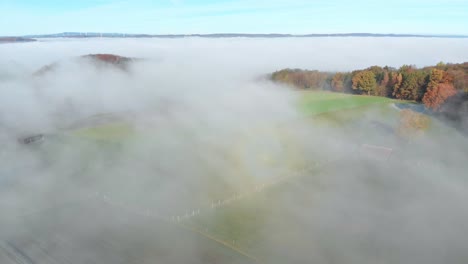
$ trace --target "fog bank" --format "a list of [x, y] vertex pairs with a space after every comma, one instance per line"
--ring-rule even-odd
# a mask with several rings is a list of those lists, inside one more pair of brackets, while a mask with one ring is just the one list
[[[187, 263], [243, 263], [254, 262], [277, 263], [465, 263], [468, 258], [468, 222], [467, 139], [436, 120], [432, 120], [432, 131], [407, 141], [396, 134], [399, 112], [390, 105], [362, 108], [353, 116], [345, 111], [326, 117], [305, 117], [298, 108], [302, 93], [266, 80], [265, 74], [284, 68], [303, 68], [327, 71], [346, 71], [376, 65], [399, 67], [403, 64], [432, 65], [441, 61], [454, 63], [468, 61], [468, 40], [411, 38], [213, 39], [189, 38], [185, 39], [58, 39], [19, 44], [1, 44], [0, 52], [0, 262], [11, 263]], [[76, 58], [84, 54], [110, 53], [137, 59], [124, 70], [113, 65], [97, 66], [93, 61]], [[391, 159], [383, 159], [377, 155], [363, 155], [366, 143], [392, 149]], [[41, 141], [23, 145], [17, 140], [32, 135], [42, 135]], [[41, 67], [57, 63], [55, 69], [35, 75]], [[375, 122], [391, 127], [390, 132], [375, 127]]]

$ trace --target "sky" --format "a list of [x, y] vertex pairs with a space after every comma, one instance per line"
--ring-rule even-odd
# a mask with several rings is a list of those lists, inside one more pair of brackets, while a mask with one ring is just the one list
[[51, 0], [0, 0], [0, 35], [7, 36], [67, 32], [108, 32], [162, 34], [225, 33], [287, 33], [296, 34], [319, 33], [351, 33], [355, 32], [378, 33], [443, 34], [459, 34], [468, 35], [468, 0], [396, 0], [385, 2], [369, 0], [329, 0], [325, 1], [305, 0], [140, 0], [125, 1], [113, 0], [87, 0], [73, 1]]

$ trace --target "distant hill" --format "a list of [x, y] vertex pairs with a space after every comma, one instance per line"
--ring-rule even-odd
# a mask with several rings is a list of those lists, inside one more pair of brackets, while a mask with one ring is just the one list
[[0, 43], [6, 43], [23, 42], [32, 42], [36, 41], [35, 39], [22, 37], [0, 37]]
[[[89, 60], [94, 63], [95, 66], [113, 66], [121, 69], [125, 71], [131, 62], [137, 60], [136, 58], [130, 58], [112, 54], [90, 54], [77, 57], [72, 59], [77, 60]], [[39, 76], [47, 73], [52, 71], [58, 67], [60, 63], [57, 62], [52, 64], [43, 67], [34, 73], [34, 75]]]
[[286, 38], [290, 37], [301, 38], [326, 37], [393, 37], [406, 38], [410, 37], [425, 38], [468, 38], [468, 35], [448, 35], [426, 34], [385, 34], [363, 33], [348, 33], [326, 34], [304, 34], [300, 35], [290, 34], [254, 34], [232, 33], [201, 34], [137, 34], [115, 33], [100, 33], [78, 32], [62, 32], [64, 33], [50, 34], [28, 35], [24, 36], [24, 38], [97, 38], [101, 37], [108, 38], [181, 38], [190, 37], [213, 38], [234, 38], [238, 37], [253, 38]]

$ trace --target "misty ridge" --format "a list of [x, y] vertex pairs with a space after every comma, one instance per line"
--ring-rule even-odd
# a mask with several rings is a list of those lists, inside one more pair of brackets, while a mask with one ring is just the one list
[[[0, 53], [0, 263], [373, 263], [465, 263], [468, 259], [468, 184], [467, 179], [468, 139], [457, 131], [434, 118], [423, 116], [424, 129], [407, 130], [403, 113], [395, 101], [323, 92], [299, 91], [269, 79], [269, 74], [284, 68], [316, 69], [328, 72], [351, 71], [377, 65], [396, 67], [407, 64], [423, 67], [442, 61], [456, 63], [468, 61], [467, 39], [337, 38], [253, 39], [243, 38], [221, 39], [41, 39], [37, 42], [1, 45]], [[130, 59], [114, 63], [100, 62], [87, 54], [114, 54]], [[36, 135], [28, 145], [20, 140]], [[327, 110], [344, 104], [346, 108], [334, 111]]]

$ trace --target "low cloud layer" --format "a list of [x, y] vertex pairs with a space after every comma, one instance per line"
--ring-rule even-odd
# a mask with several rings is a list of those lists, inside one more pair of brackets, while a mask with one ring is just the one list
[[[47, 40], [23, 44], [5, 44], [0, 47], [0, 208], [0, 260], [13, 256], [37, 263], [83, 263], [87, 261], [106, 263], [160, 262], [165, 263], [245, 263], [249, 261], [304, 263], [463, 263], [467, 258], [468, 207], [464, 203], [468, 195], [466, 176], [467, 139], [435, 120], [436, 131], [409, 142], [372, 127], [375, 122], [386, 122], [399, 114], [393, 107], [389, 118], [378, 108], [372, 108], [362, 113], [360, 118], [342, 126], [325, 120], [305, 118], [298, 111], [299, 92], [272, 83], [265, 79], [265, 74], [285, 67], [341, 71], [376, 65], [400, 66], [404, 64], [431, 65], [440, 61], [457, 63], [468, 60], [465, 39], [423, 39], [419, 38], [211, 39], [137, 39]], [[88, 60], [78, 60], [78, 55], [109, 53], [138, 59], [125, 70], [109, 65], [101, 67]], [[391, 159], [384, 161], [362, 154], [362, 144], [372, 144], [393, 148]], [[42, 143], [22, 145], [17, 140], [32, 135], [43, 135]], [[53, 70], [37, 75], [37, 69], [57, 62]], [[269, 186], [273, 180], [298, 173], [304, 176], [285, 179]], [[207, 234], [232, 245], [239, 252], [210, 238]], [[172, 222], [184, 217], [183, 226]], [[239, 198], [253, 194], [259, 198]]]

